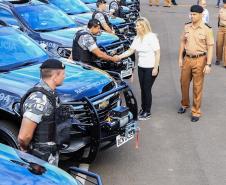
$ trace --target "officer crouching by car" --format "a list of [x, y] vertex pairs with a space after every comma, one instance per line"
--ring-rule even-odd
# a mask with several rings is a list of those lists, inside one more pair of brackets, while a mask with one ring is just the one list
[[100, 33], [100, 25], [99, 21], [95, 19], [91, 19], [88, 23], [87, 28], [82, 30], [79, 30], [76, 34], [73, 41], [72, 52], [72, 59], [77, 61], [81, 61], [84, 63], [88, 64], [92, 64], [92, 61], [94, 61], [98, 58], [103, 59], [101, 60], [116, 62], [120, 60], [117, 56], [111, 57], [113, 56], [108, 55], [104, 52], [100, 50], [96, 43], [96, 38], [93, 36]]
[[48, 162], [57, 166], [59, 159], [59, 151], [62, 145], [67, 143], [68, 144], [70, 140], [70, 132], [71, 122], [70, 115], [67, 115], [59, 101], [59, 97], [57, 96], [55, 91], [56, 87], [61, 85], [65, 77], [65, 65], [61, 61], [54, 59], [48, 59], [40, 66], [41, 78], [40, 82], [28, 91], [22, 98], [20, 104], [20, 110], [22, 117], [22, 122], [18, 137], [18, 141], [20, 150], [27, 152], [31, 154]]

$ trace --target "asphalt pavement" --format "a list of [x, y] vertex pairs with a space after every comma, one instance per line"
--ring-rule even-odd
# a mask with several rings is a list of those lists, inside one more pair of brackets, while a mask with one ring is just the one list
[[[161, 51], [160, 73], [153, 87], [153, 97], [152, 118], [147, 121], [142, 121], [138, 123], [141, 128], [139, 148], [135, 149], [135, 141], [133, 140], [118, 148], [114, 147], [99, 154], [95, 162], [90, 166], [90, 170], [101, 175], [104, 185], [226, 185], [226, 83], [226, 69], [221, 66], [217, 66], [213, 65], [211, 73], [205, 78], [202, 108], [203, 114], [199, 122], [193, 123], [189, 120], [191, 115], [190, 110], [183, 115], [177, 114], [181, 98], [179, 81], [180, 73], [177, 60], [178, 56], [179, 38], [185, 22], [189, 22], [188, 17], [190, 5], [197, 0], [177, 0], [178, 6], [174, 6], [170, 8], [148, 6], [148, 1], [141, 0], [141, 14], [149, 19], [154, 33], [157, 33], [160, 41]], [[217, 17], [218, 10], [215, 6], [215, 0], [208, 0], [208, 9], [210, 13], [210, 24], [214, 29], [214, 35], [216, 35]], [[129, 82], [133, 90], [140, 106], [140, 90], [137, 75], [136, 71], [133, 83]], [[213, 62], [215, 61], [215, 56]]]

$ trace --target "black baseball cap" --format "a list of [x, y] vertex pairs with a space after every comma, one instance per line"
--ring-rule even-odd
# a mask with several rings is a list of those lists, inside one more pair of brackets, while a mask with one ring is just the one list
[[40, 69], [65, 69], [65, 65], [60, 61], [56, 59], [49, 59], [45, 61], [45, 63], [44, 61], [40, 67]]
[[202, 13], [204, 10], [202, 6], [198, 5], [193, 5], [192, 7], [191, 5], [190, 12]]
[[226, 4], [226, 0], [223, 0], [223, 3]]

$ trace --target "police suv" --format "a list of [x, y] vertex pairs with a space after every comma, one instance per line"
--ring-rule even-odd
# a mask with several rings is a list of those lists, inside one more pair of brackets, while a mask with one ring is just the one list
[[[76, 32], [81, 29], [73, 20], [68, 17], [65, 13], [55, 6], [51, 4], [47, 4], [39, 1], [33, 0], [24, 0], [8, 1], [2, 0], [4, 1], [0, 1], [0, 19], [4, 21], [8, 24], [13, 26], [23, 31], [29, 36], [40, 44], [43, 44], [47, 46], [47, 50], [55, 55], [67, 58], [70, 56], [73, 39]], [[117, 36], [105, 32], [101, 32], [101, 34], [96, 37], [98, 47], [105, 52], [110, 55], [121, 54], [126, 49], [124, 45], [128, 41], [121, 41]], [[134, 62], [130, 58], [126, 58], [119, 63], [122, 65], [118, 65], [104, 61], [96, 60], [94, 63], [100, 68], [105, 70], [110, 69], [116, 72], [120, 73], [122, 78], [127, 77], [131, 77], [134, 66]]]
[[[84, 64], [62, 58], [60, 59], [66, 66], [66, 77], [62, 86], [57, 88], [57, 92], [63, 105], [65, 108], [65, 112], [70, 113], [72, 117], [79, 121], [72, 124], [71, 137], [71, 142], [69, 146], [61, 150], [61, 156], [70, 156], [76, 154], [82, 155], [85, 148], [88, 155], [83, 160], [87, 162], [93, 161], [100, 149], [108, 148], [113, 145], [119, 146], [123, 144], [134, 137], [137, 127], [136, 121], [137, 117], [137, 105], [136, 100], [131, 90], [125, 82], [121, 81], [116, 81], [106, 73], [100, 70]], [[18, 148], [17, 137], [22, 117], [20, 114], [19, 108], [21, 97], [32, 87], [40, 81], [39, 67], [44, 61], [52, 56], [45, 51], [35, 42], [18, 30], [0, 23], [0, 143], [4, 143], [15, 148]]]

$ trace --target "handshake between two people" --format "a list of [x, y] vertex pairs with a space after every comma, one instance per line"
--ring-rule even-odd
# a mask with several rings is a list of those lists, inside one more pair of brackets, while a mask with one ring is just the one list
[[119, 56], [121, 55], [116, 55], [112, 56], [111, 62], [112, 61], [113, 62], [117, 62], [121, 61], [122, 57]]

